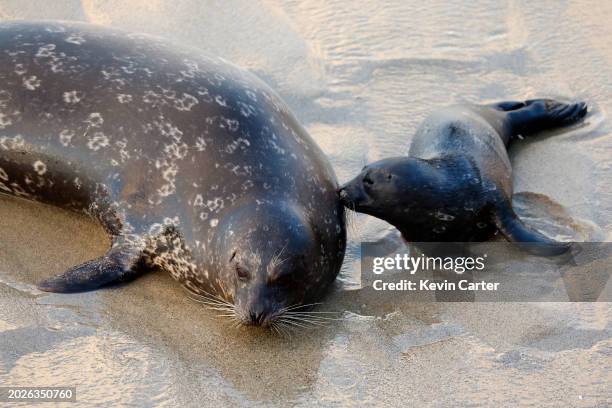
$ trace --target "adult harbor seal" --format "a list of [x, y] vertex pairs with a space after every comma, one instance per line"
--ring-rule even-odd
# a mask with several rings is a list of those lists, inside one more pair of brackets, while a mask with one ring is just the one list
[[268, 326], [281, 321], [291, 325], [292, 314], [304, 313], [306, 306], [320, 299], [337, 275], [345, 253], [344, 209], [337, 196], [337, 182], [333, 170], [321, 151], [275, 93], [253, 75], [225, 61], [151, 37], [77, 23], [35, 22], [0, 23], [0, 192], [86, 213], [100, 222], [111, 237], [113, 245], [107, 254], [39, 283], [42, 290], [56, 292], [78, 292], [132, 279], [150, 268], [164, 269], [206, 303], [229, 313], [241, 323]]
[[512, 210], [512, 190], [511, 167], [506, 148], [512, 140], [541, 131], [575, 123], [587, 115], [586, 103], [567, 104], [547, 99], [536, 99], [523, 102], [503, 102], [492, 105], [453, 106], [437, 112], [428, 117], [416, 132], [407, 157], [387, 158], [366, 166], [359, 175], [338, 190], [342, 200], [349, 208], [381, 218], [398, 228], [405, 240], [412, 242], [450, 242], [481, 241], [489, 238], [498, 230], [510, 241], [522, 243], [526, 249], [536, 253], [553, 255], [565, 252], [569, 244], [554, 241], [525, 225]]

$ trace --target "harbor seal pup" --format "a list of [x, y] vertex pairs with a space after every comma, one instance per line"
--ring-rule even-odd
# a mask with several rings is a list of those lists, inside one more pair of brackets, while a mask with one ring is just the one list
[[0, 25], [0, 192], [85, 213], [99, 221], [113, 240], [109, 253], [39, 283], [40, 290], [55, 292], [80, 292], [131, 279], [152, 268], [164, 269], [207, 304], [229, 312], [240, 323], [269, 326], [319, 300], [336, 277], [343, 260], [346, 239], [344, 209], [337, 196], [337, 180], [328, 160], [278, 96], [255, 76], [219, 58], [208, 57], [198, 50], [180, 47], [160, 39], [78, 23], [50, 22], [5, 22]]
[[546, 130], [576, 123], [586, 115], [587, 107], [584, 102], [569, 104], [547, 99], [536, 99], [522, 102], [503, 102], [492, 105], [464, 105], [450, 107], [431, 114], [418, 129], [412, 141], [407, 157], [387, 158], [365, 166], [361, 173], [339, 190], [340, 197], [349, 208], [386, 220], [397, 228], [407, 242], [452, 242], [481, 241], [489, 238], [499, 230], [509, 241], [523, 243], [523, 247], [535, 253], [553, 255], [565, 252], [569, 247], [567, 243], [556, 242], [525, 225], [512, 209], [512, 171], [506, 148], [512, 140]]

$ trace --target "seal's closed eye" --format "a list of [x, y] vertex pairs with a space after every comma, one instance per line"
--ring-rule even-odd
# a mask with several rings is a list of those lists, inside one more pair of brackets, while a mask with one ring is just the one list
[[236, 273], [239, 279], [243, 281], [245, 281], [249, 280], [250, 276], [250, 274], [248, 270], [244, 267], [240, 265], [236, 265], [235, 267]]

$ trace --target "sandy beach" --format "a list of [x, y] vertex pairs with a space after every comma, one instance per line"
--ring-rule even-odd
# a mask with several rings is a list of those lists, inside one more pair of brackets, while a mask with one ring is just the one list
[[[0, 195], [0, 385], [77, 386], [77, 403], [66, 406], [232, 406], [251, 407], [550, 406], [603, 407], [612, 405], [612, 309], [610, 302], [500, 303], [414, 303], [397, 294], [381, 296], [373, 291], [367, 271], [360, 271], [360, 242], [371, 241], [403, 245], [392, 226], [364, 215], [354, 215], [345, 262], [335, 288], [319, 309], [337, 313], [338, 322], [283, 338], [258, 329], [236, 328], [189, 298], [168, 275], [153, 272], [129, 284], [72, 296], [37, 291], [35, 282], [105, 253], [109, 244], [102, 228], [85, 217], [40, 204]], [[612, 129], [608, 113], [612, 107], [612, 27], [612, 5], [579, 0], [556, 4], [530, 4], [477, 1], [460, 5], [398, 1], [367, 2], [329, 1], [157, 1], [106, 2], [93, 0], [45, 2], [4, 0], [0, 2], [0, 19], [61, 19], [85, 21], [168, 37], [223, 57], [253, 71], [276, 89], [329, 157], [341, 183], [353, 177], [365, 163], [406, 151], [413, 132], [428, 112], [447, 104], [549, 96], [587, 100], [591, 108], [586, 123], [563, 132], [522, 141], [510, 149], [516, 192], [538, 192], [552, 201], [532, 197], [520, 202], [520, 212], [539, 228], [552, 233], [569, 228], [575, 240], [609, 241], [612, 234]], [[538, 259], [509, 251], [507, 269], [537, 268]]]

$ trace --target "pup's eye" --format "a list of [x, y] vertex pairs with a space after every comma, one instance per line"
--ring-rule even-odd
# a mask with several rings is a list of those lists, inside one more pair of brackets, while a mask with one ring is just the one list
[[243, 281], [245, 281], [249, 279], [250, 275], [248, 271], [248, 270], [239, 265], [237, 265], [236, 268], [236, 273], [239, 279]]
[[387, 180], [391, 180], [393, 177], [393, 175], [389, 173], [388, 175], [387, 173]]

